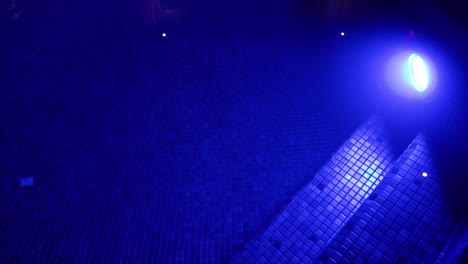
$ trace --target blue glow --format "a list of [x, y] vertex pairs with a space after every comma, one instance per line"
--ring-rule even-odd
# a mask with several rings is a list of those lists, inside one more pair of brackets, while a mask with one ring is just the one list
[[429, 70], [426, 64], [422, 58], [416, 54], [413, 54], [409, 57], [408, 62], [408, 72], [411, 83], [415, 89], [419, 92], [424, 92], [427, 88], [429, 84]]

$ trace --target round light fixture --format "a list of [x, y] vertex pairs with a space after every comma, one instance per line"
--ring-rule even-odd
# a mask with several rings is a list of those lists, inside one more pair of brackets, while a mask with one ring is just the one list
[[419, 92], [423, 92], [428, 88], [430, 76], [429, 69], [427, 65], [423, 59], [418, 55], [417, 54], [413, 54], [409, 57], [408, 62], [408, 72], [410, 81], [414, 89], [415, 89]]

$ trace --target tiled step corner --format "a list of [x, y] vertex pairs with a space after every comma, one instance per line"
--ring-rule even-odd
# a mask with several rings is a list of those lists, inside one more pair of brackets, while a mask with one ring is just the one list
[[371, 117], [368, 121], [361, 125], [322, 168], [316, 173], [311, 181], [293, 197], [292, 201], [273, 220], [268, 227], [246, 244], [243, 251], [236, 254], [230, 259], [230, 263], [310, 263], [317, 259], [321, 253], [335, 236], [343, 228], [354, 213], [369, 196], [383, 178], [395, 156], [391, 150], [390, 144], [386, 141], [381, 123], [377, 117]]
[[389, 172], [372, 194], [349, 220], [345, 227], [341, 229], [335, 237], [322, 252], [315, 262], [322, 263], [435, 263], [439, 256], [446, 242], [462, 220], [450, 214], [440, 186], [439, 175], [432, 162], [429, 147], [424, 136], [419, 134], [393, 165]]

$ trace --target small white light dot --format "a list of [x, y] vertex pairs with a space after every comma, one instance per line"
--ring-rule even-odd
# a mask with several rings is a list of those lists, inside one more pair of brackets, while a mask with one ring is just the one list
[[162, 37], [166, 37], [166, 33], [162, 33]]
[[346, 34], [343, 32], [341, 32], [341, 36], [344, 36]]
[[428, 173], [427, 172], [423, 172], [422, 175], [423, 177], [427, 177], [428, 175]]

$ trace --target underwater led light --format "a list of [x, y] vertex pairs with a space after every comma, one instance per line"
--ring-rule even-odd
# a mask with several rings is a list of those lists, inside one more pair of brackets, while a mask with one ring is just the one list
[[419, 92], [424, 92], [427, 88], [429, 84], [430, 75], [428, 66], [425, 62], [420, 56], [416, 54], [413, 54], [409, 57], [408, 62], [408, 72], [410, 81], [414, 89], [415, 89]]

